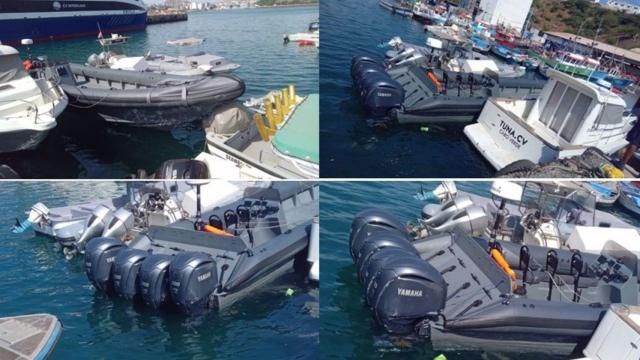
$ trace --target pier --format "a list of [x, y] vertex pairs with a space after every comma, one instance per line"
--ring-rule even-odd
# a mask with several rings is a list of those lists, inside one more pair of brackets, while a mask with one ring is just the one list
[[156, 24], [182, 21], [188, 21], [188, 14], [185, 12], [170, 12], [154, 11], [148, 13], [147, 18], [147, 25], [151, 25]]

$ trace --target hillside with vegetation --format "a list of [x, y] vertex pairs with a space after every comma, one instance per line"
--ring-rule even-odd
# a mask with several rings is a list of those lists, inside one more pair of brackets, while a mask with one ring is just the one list
[[320, 1], [318, 0], [259, 0], [255, 3], [260, 6], [284, 6], [297, 5], [312, 4], [316, 4]]
[[635, 48], [640, 48], [640, 15], [631, 15], [595, 4], [588, 0], [567, 0], [563, 1], [553, 0], [533, 0], [533, 23], [536, 28], [545, 31], [559, 31], [572, 33], [592, 39], [600, 25], [600, 30], [597, 40], [628, 49]]

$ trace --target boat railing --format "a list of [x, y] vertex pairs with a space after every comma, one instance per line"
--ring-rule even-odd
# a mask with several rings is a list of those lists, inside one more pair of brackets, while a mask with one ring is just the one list
[[[29, 107], [35, 109], [34, 120], [34, 124], [38, 124], [38, 106], [34, 103], [33, 102], [21, 99], [15, 99], [13, 100], [0, 100], [0, 104], [5, 103], [21, 102], [31, 106]], [[7, 116], [3, 116], [4, 119], [9, 119], [11, 118]]]

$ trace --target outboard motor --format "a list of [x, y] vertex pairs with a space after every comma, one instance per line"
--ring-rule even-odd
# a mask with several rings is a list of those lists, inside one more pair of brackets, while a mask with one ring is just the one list
[[191, 252], [181, 252], [176, 255], [169, 267], [169, 273], [171, 297], [174, 303], [186, 314], [197, 314], [205, 312], [209, 308], [210, 302], [210, 296], [214, 291], [218, 285], [218, 280], [216, 264], [212, 257], [208, 254]]
[[364, 276], [364, 272], [372, 255], [387, 248], [400, 248], [411, 252], [418, 257], [418, 254], [414, 247], [410, 244], [407, 238], [400, 234], [394, 231], [379, 231], [372, 234], [362, 245], [356, 257], [356, 266], [358, 270], [359, 278], [362, 282]]
[[85, 271], [90, 282], [99, 290], [109, 292], [113, 290], [112, 273], [112, 268], [116, 255], [125, 248], [124, 244], [120, 241], [116, 239], [99, 237], [90, 240], [85, 249]]
[[120, 251], [116, 256], [113, 265], [113, 283], [115, 292], [119, 295], [129, 300], [133, 300], [135, 296], [139, 294], [139, 271], [142, 264], [145, 259], [149, 254], [148, 252], [138, 249], [127, 248]]
[[367, 263], [359, 272], [359, 276], [361, 276], [364, 287], [365, 298], [368, 304], [371, 297], [371, 292], [376, 289], [371, 288], [372, 281], [389, 262], [398, 260], [398, 258], [405, 259], [415, 257], [415, 251], [408, 250], [403, 248], [389, 247], [375, 253], [371, 256]]
[[376, 320], [389, 332], [395, 334], [410, 334], [414, 332], [417, 324], [428, 318], [436, 318], [439, 311], [444, 308], [447, 295], [447, 285], [440, 272], [428, 263], [416, 256], [414, 257], [395, 257], [394, 261], [385, 264], [380, 270], [370, 286], [373, 290], [368, 300], [374, 311]]
[[443, 204], [433, 215], [431, 210], [430, 212], [431, 207], [427, 208], [429, 204], [424, 207], [422, 213], [422, 223], [427, 226], [432, 227], [436, 227], [442, 224], [461, 211], [474, 205], [474, 204], [470, 197], [465, 195], [457, 197]]
[[76, 249], [83, 254], [85, 245], [90, 239], [100, 236], [104, 230], [107, 226], [108, 220], [112, 217], [112, 212], [109, 208], [104, 205], [98, 205], [93, 211], [91, 215], [86, 222], [83, 233], [75, 244]]
[[468, 208], [457, 214], [439, 226], [431, 229], [434, 232], [442, 232], [451, 231], [456, 228], [459, 228], [463, 231], [472, 235], [481, 235], [488, 226], [491, 219], [491, 217], [481, 206], [474, 206]]
[[188, 159], [179, 159], [175, 160], [168, 160], [162, 163], [156, 171], [155, 176], [156, 179], [209, 179], [211, 178], [209, 170], [207, 166], [203, 161]]
[[129, 211], [123, 208], [119, 208], [114, 214], [111, 220], [107, 226], [102, 233], [102, 237], [110, 237], [114, 238], [121, 239], [133, 228], [134, 222], [134, 218], [133, 214]]
[[139, 276], [140, 291], [143, 302], [154, 309], [158, 308], [170, 299], [169, 280], [169, 269], [173, 256], [162, 254], [153, 254], [146, 257], [142, 263], [138, 276]]
[[16, 223], [12, 229], [12, 233], [22, 233], [26, 230], [32, 227], [33, 224], [39, 224], [37, 223], [48, 221], [49, 210], [44, 204], [39, 202], [32, 206], [27, 218], [21, 222], [16, 219]]
[[404, 101], [404, 88], [388, 74], [384, 68], [370, 59], [365, 57], [357, 57], [352, 60], [352, 78], [361, 100], [365, 108], [375, 116], [383, 116], [387, 115], [391, 109], [400, 108]]
[[354, 218], [351, 225], [349, 236], [350, 252], [353, 259], [355, 262], [357, 259], [356, 254], [358, 253], [364, 241], [370, 236], [372, 232], [383, 229], [395, 231], [408, 237], [408, 234], [405, 225], [396, 218], [393, 214], [381, 209], [371, 208], [359, 212]]

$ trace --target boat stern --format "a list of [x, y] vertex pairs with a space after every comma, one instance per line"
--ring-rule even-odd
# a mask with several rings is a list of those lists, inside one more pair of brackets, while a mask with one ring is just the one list
[[489, 98], [486, 103], [476, 123], [465, 127], [464, 133], [471, 143], [496, 170], [500, 170], [513, 162], [525, 159], [537, 163], [543, 163], [553, 160], [558, 157], [559, 151], [535, 135], [535, 130], [519, 119], [513, 113], [506, 111], [499, 106], [494, 98]]

